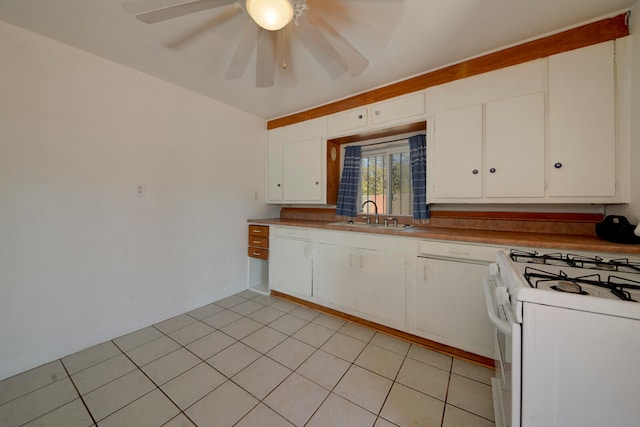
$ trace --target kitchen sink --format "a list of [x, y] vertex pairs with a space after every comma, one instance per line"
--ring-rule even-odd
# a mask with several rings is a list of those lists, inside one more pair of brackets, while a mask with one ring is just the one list
[[400, 231], [408, 229], [413, 228], [413, 225], [407, 224], [404, 225], [400, 224], [397, 227], [393, 225], [386, 226], [382, 223], [378, 224], [372, 223], [343, 221], [341, 222], [330, 223], [329, 225], [334, 226], [338, 226], [346, 228], [363, 229], [383, 229], [396, 230]]

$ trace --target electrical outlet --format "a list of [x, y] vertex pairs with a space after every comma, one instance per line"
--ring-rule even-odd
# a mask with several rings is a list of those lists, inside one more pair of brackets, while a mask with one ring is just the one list
[[138, 197], [142, 197], [144, 194], [145, 190], [143, 185], [137, 185], [136, 188], [136, 194]]

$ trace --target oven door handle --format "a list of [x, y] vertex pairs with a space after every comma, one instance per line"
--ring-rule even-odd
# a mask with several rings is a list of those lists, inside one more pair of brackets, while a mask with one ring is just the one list
[[496, 328], [506, 335], [511, 336], [512, 334], [512, 328], [509, 322], [504, 321], [497, 316], [497, 312], [491, 290], [492, 287], [489, 282], [489, 278], [486, 276], [483, 280], [483, 284], [485, 297], [488, 313], [489, 318]]

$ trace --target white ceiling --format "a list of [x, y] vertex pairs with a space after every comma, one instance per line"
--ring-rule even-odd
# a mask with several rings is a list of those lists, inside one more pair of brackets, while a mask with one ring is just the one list
[[[292, 40], [290, 67], [285, 71], [278, 71], [274, 88], [255, 88], [255, 53], [242, 79], [229, 81], [223, 78], [249, 17], [244, 13], [215, 26], [215, 23], [234, 6], [209, 10], [151, 25], [137, 21], [131, 13], [179, 3], [186, 0], [1, 0], [0, 19], [13, 24], [157, 77], [266, 119], [275, 118], [323, 104], [437, 68], [456, 61], [629, 8], [636, 0], [332, 0], [307, 0], [308, 6], [320, 13], [369, 59], [370, 65], [360, 76], [352, 77], [348, 73], [333, 79], [301, 42]], [[178, 49], [165, 47], [194, 29], [204, 29], [199, 35]], [[327, 11], [331, 3], [345, 7], [340, 13]]]

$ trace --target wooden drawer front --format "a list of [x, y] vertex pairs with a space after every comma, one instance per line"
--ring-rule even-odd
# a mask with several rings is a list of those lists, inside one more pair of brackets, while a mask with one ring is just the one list
[[248, 250], [248, 256], [250, 257], [264, 259], [268, 259], [268, 249], [259, 248], [255, 248], [249, 247]]
[[267, 226], [255, 225], [249, 225], [249, 235], [252, 236], [257, 236], [268, 237], [269, 235], [269, 227]]
[[248, 239], [248, 246], [252, 247], [263, 248], [268, 248], [269, 246], [269, 239], [268, 237], [256, 236], [249, 236]]

